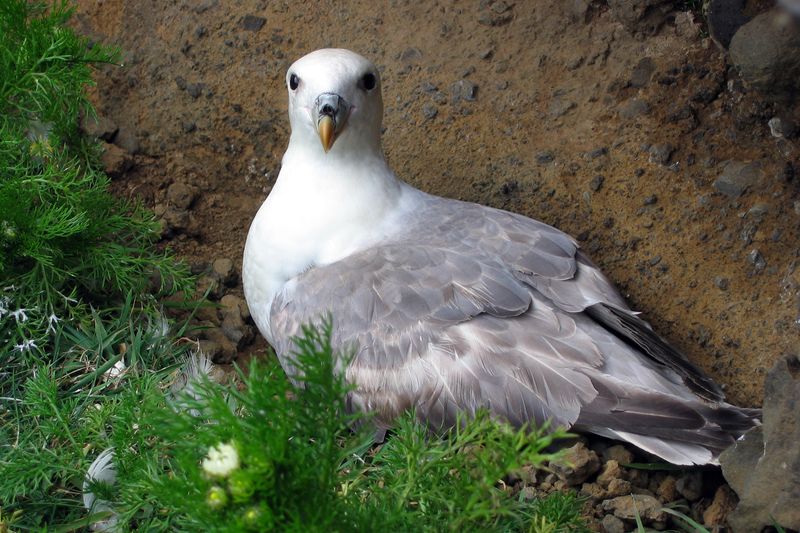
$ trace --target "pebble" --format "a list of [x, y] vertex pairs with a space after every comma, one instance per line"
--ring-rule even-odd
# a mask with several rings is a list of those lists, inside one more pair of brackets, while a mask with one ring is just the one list
[[436, 106], [432, 104], [424, 104], [422, 110], [423, 115], [426, 120], [430, 120], [436, 117], [438, 113], [438, 110]]
[[651, 57], [643, 57], [637, 64], [632, 71], [630, 80], [630, 85], [635, 88], [641, 88], [646, 86], [649, 82], [656, 67], [656, 66]]
[[651, 109], [649, 104], [644, 100], [634, 97], [626, 100], [621, 103], [618, 108], [618, 113], [621, 119], [629, 120], [641, 115], [645, 115], [649, 113]]
[[729, 286], [729, 280], [726, 278], [719, 276], [717, 276], [713, 278], [714, 285], [716, 286], [721, 290], [727, 290]]
[[536, 160], [538, 164], [542, 165], [550, 163], [554, 161], [555, 155], [550, 151], [543, 151], [536, 154]]
[[196, 197], [196, 192], [193, 188], [182, 182], [175, 182], [169, 186], [166, 197], [170, 204], [179, 209], [186, 209], [190, 208]]
[[465, 79], [461, 79], [451, 85], [451, 103], [455, 104], [463, 100], [468, 101], [472, 101], [476, 100], [478, 92], [478, 86], [472, 81]]
[[132, 167], [134, 163], [133, 159], [129, 153], [123, 149], [113, 144], [103, 143], [103, 152], [101, 156], [101, 161], [105, 173], [112, 178], [119, 178]]
[[731, 198], [737, 198], [743, 194], [751, 187], [756, 184], [763, 174], [761, 166], [758, 162], [751, 162], [747, 163], [731, 160], [724, 162], [724, 167], [720, 176], [715, 180], [713, 185], [716, 190]]
[[264, 26], [266, 22], [265, 18], [249, 14], [243, 17], [240, 22], [240, 25], [244, 30], [257, 32]]
[[658, 500], [651, 496], [642, 494], [621, 496], [608, 500], [602, 501], [601, 508], [605, 511], [612, 511], [617, 518], [628, 520], [635, 520], [638, 515], [645, 523], [650, 524], [654, 522], [665, 522], [667, 517], [665, 512], [662, 509], [663, 505]]
[[561, 461], [550, 465], [554, 472], [570, 486], [577, 486], [581, 484], [600, 469], [600, 461], [597, 455], [594, 451], [587, 448], [585, 444], [578, 443], [566, 450]]
[[601, 525], [605, 533], [626, 533], [627, 530], [623, 521], [615, 516], [613, 515], [605, 515], [601, 521]]
[[616, 444], [611, 446], [604, 451], [603, 456], [606, 461], [613, 460], [619, 464], [624, 465], [632, 463], [634, 459], [633, 453], [623, 446], [624, 445]]
[[788, 139], [793, 137], [797, 132], [797, 127], [790, 118], [786, 117], [774, 116], [767, 122], [772, 136], [776, 138], [784, 138]]
[[657, 203], [658, 197], [654, 194], [650, 195], [648, 195], [644, 200], [644, 205], [653, 205]]
[[551, 102], [548, 108], [548, 116], [552, 119], [558, 118], [565, 115], [576, 107], [576, 103], [572, 101], [562, 99], [561, 97], [555, 97]]
[[710, 529], [722, 528], [726, 524], [728, 516], [738, 503], [738, 499], [733, 491], [728, 486], [724, 485], [719, 487], [716, 491], [712, 502], [709, 506], [703, 513], [703, 525]]
[[668, 503], [677, 500], [679, 495], [676, 486], [677, 481], [675, 477], [671, 475], [667, 475], [659, 484], [656, 490], [656, 494], [660, 501], [664, 503]]
[[90, 116], [83, 116], [81, 123], [81, 127], [86, 134], [90, 136], [104, 141], [109, 143], [113, 141], [119, 130], [118, 126], [110, 119], [99, 115], [94, 117]]
[[227, 286], [232, 286], [236, 284], [238, 277], [232, 260], [228, 258], [218, 258], [212, 264], [212, 269], [214, 276], [218, 278], [221, 283]]
[[748, 253], [747, 258], [748, 263], [754, 267], [755, 272], [759, 272], [763, 271], [766, 267], [766, 261], [758, 249], [753, 249]]
[[589, 184], [590, 189], [594, 192], [596, 192], [600, 190], [602, 186], [605, 178], [601, 175], [595, 175], [591, 180]]
[[657, 144], [651, 146], [648, 151], [649, 153], [649, 162], [665, 166], [669, 163], [671, 157], [675, 149], [671, 144], [667, 143]]

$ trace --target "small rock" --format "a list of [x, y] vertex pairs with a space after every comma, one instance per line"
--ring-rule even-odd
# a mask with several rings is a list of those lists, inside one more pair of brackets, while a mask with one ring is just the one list
[[185, 89], [190, 96], [195, 99], [202, 95], [202, 92], [205, 87], [204, 83], [188, 83], [185, 85]]
[[684, 11], [676, 14], [674, 21], [675, 29], [677, 35], [689, 41], [695, 41], [702, 35], [702, 24], [696, 19], [694, 14], [690, 11]]
[[759, 272], [763, 271], [766, 267], [766, 261], [758, 249], [753, 249], [748, 253], [747, 258], [748, 263], [753, 266], [755, 272]]
[[228, 258], [221, 258], [215, 260], [212, 265], [212, 270], [215, 276], [219, 279], [221, 283], [227, 286], [233, 286], [237, 281], [238, 277], [232, 260]]
[[649, 162], [665, 166], [669, 163], [671, 157], [675, 149], [671, 144], [667, 143], [652, 145], [649, 149]]
[[552, 119], [558, 118], [566, 114], [572, 110], [576, 107], [576, 103], [572, 101], [562, 99], [561, 97], [555, 97], [551, 102], [548, 108], [548, 116]]
[[791, 139], [797, 132], [797, 125], [788, 117], [775, 116], [768, 121], [768, 125], [772, 136], [776, 138], [780, 138]]
[[567, 483], [568, 486], [575, 486], [579, 485], [600, 469], [600, 462], [598, 456], [594, 451], [587, 448], [584, 443], [578, 443], [565, 451], [563, 458], [557, 463], [551, 463], [551, 467], [556, 474]]
[[716, 276], [713, 280], [715, 286], [716, 286], [721, 290], [727, 290], [729, 285], [729, 280], [726, 278], [720, 276]]
[[601, 525], [605, 533], [626, 533], [627, 530], [623, 521], [613, 515], [605, 515], [601, 521]]
[[245, 30], [250, 31], [258, 31], [264, 26], [266, 22], [265, 18], [249, 14], [243, 17], [240, 22], [240, 26]]
[[536, 160], [538, 164], [543, 165], [550, 163], [555, 160], [555, 155], [550, 151], [543, 151], [536, 154]]
[[730, 59], [746, 84], [768, 95], [783, 97], [790, 95], [796, 90], [797, 82], [800, 77], [800, 56], [797, 52], [800, 47], [800, 21], [794, 20], [779, 9], [775, 8], [759, 15], [741, 27], [732, 38], [730, 45]]
[[654, 194], [646, 196], [643, 203], [647, 206], [652, 205], [653, 205], [657, 203], [658, 199], [657, 195]]
[[589, 184], [590, 188], [594, 193], [600, 190], [602, 186], [605, 178], [601, 175], [595, 175], [592, 179]]
[[196, 197], [196, 192], [193, 188], [182, 182], [175, 182], [167, 189], [167, 199], [171, 205], [183, 210], [190, 208]]
[[218, 343], [214, 341], [206, 339], [202, 339], [198, 341], [198, 347], [199, 351], [212, 361], [219, 360], [222, 353], [222, 346]]
[[728, 515], [733, 511], [738, 501], [730, 486], [723, 485], [718, 488], [710, 505], [703, 513], [703, 525], [711, 529], [724, 526], [726, 524]]
[[103, 146], [103, 152], [101, 157], [101, 161], [104, 171], [112, 178], [119, 178], [133, 166], [134, 161], [129, 153], [116, 145], [105, 143]]
[[616, 444], [606, 449], [603, 455], [607, 461], [612, 460], [616, 461], [619, 465], [624, 465], [632, 463], [634, 459], [633, 453], [623, 446], [624, 445]]
[[749, 21], [749, 17], [744, 14], [745, 4], [745, 0], [707, 0], [704, 6], [704, 13], [708, 28], [709, 35], [722, 48], [727, 49], [734, 35], [740, 27]]
[[618, 113], [621, 119], [629, 120], [641, 115], [647, 115], [650, 111], [650, 106], [646, 101], [639, 98], [633, 97], [621, 103], [618, 109]]
[[622, 479], [616, 478], [618, 479], [612, 479], [609, 484], [607, 490], [607, 497], [615, 497], [630, 494], [632, 491], [632, 485], [630, 481]]
[[599, 484], [595, 483], [583, 483], [580, 490], [580, 495], [596, 502], [606, 498], [606, 492]]
[[216, 358], [212, 357], [212, 361], [217, 364], [228, 364], [235, 360], [238, 354], [236, 346], [231, 340], [229, 340], [222, 328], [213, 327], [203, 330], [201, 334], [207, 340], [213, 342], [220, 347], [216, 355]]
[[676, 485], [677, 481], [675, 477], [671, 475], [667, 475], [659, 484], [656, 490], [656, 494], [659, 500], [663, 503], [669, 503], [677, 500], [679, 496]]
[[731, 160], [724, 162], [724, 167], [722, 173], [714, 182], [714, 187], [717, 191], [722, 193], [731, 198], [736, 198], [740, 196], [759, 181], [763, 174], [761, 166], [758, 162], [751, 162], [747, 163]]
[[426, 120], [430, 120], [436, 117], [438, 113], [438, 110], [436, 106], [432, 104], [425, 104], [422, 109], [423, 115]]
[[612, 480], [615, 479], [622, 478], [623, 474], [622, 470], [616, 460], [607, 460], [602, 471], [597, 478], [597, 482], [602, 488], [607, 489]]
[[630, 85], [635, 88], [641, 88], [646, 86], [649, 82], [656, 68], [656, 66], [651, 57], [643, 57], [637, 64], [632, 71], [630, 80]]
[[415, 63], [422, 59], [423, 55], [420, 49], [414, 47], [410, 47], [403, 51], [400, 55], [400, 61], [408, 63]]
[[490, 0], [487, 2], [481, 2], [481, 12], [478, 18], [479, 23], [488, 26], [501, 26], [509, 23], [513, 18], [513, 12], [511, 7], [502, 0]]
[[453, 84], [451, 87], [451, 103], [455, 104], [463, 100], [468, 101], [472, 101], [476, 100], [478, 91], [478, 86], [469, 80], [465, 79], [461, 79]]
[[483, 50], [478, 54], [478, 58], [485, 60], [491, 59], [495, 51], [491, 48], [487, 48]]
[[91, 137], [99, 139], [109, 143], [113, 141], [119, 130], [118, 126], [111, 120], [102, 116], [83, 116], [81, 122], [81, 127], [84, 132]]
[[206, 295], [213, 300], [219, 300], [223, 293], [221, 284], [218, 280], [211, 276], [205, 274], [198, 277], [195, 288], [197, 295], [201, 297]]
[[667, 20], [669, 16], [673, 11], [673, 0], [608, 0], [608, 4], [614, 17], [631, 33], [648, 36], [655, 35]]
[[658, 500], [653, 497], [648, 495], [637, 494], [633, 495], [620, 496], [609, 500], [602, 501], [601, 508], [606, 511], [612, 511], [615, 516], [621, 519], [630, 520], [635, 520], [638, 515], [645, 523], [662, 522], [666, 521], [666, 514], [662, 509], [662, 505]]
[[591, 160], [608, 154], [608, 149], [605, 147], [600, 147], [592, 150], [587, 153], [586, 157]]
[[678, 478], [676, 484], [676, 490], [685, 498], [690, 502], [698, 501], [702, 495], [702, 490], [703, 486], [702, 475], [700, 471], [693, 471], [685, 474]]

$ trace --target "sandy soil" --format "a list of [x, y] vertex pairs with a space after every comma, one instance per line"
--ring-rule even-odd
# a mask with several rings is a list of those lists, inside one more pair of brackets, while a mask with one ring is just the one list
[[[604, 4], [542, 0], [504, 4], [500, 1], [384, 2], [328, 2], [79, 0], [75, 27], [100, 41], [122, 46], [125, 66], [102, 68], [94, 96], [100, 114], [116, 122], [134, 155], [134, 167], [113, 183], [118, 194], [141, 197], [147, 205], [164, 209], [168, 187], [175, 182], [189, 185], [195, 196], [185, 230], [168, 232], [167, 243], [195, 266], [226, 257], [239, 264], [249, 222], [274, 182], [288, 135], [284, 74], [291, 61], [316, 48], [334, 46], [356, 50], [381, 66], [386, 107], [384, 143], [388, 158], [400, 176], [426, 191], [512, 210], [550, 223], [573, 235], [660, 332], [727, 387], [730, 401], [747, 405], [760, 404], [764, 373], [782, 353], [798, 349], [800, 334], [800, 189], [798, 141], [773, 138], [766, 123], [777, 109], [744, 91], [720, 50], [683, 16], [646, 40], [632, 36], [615, 19]], [[727, 161], [756, 162], [755, 183], [739, 198], [730, 198], [713, 188]], [[250, 350], [263, 350], [263, 340]]]

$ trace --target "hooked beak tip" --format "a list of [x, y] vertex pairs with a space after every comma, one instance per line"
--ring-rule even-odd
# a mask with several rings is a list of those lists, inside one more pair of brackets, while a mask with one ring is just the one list
[[335, 141], [335, 124], [333, 118], [327, 115], [323, 115], [319, 120], [317, 126], [319, 136], [325, 153], [329, 152]]

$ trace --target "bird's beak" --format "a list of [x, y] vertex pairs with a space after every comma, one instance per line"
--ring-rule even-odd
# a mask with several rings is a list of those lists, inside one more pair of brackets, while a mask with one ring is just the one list
[[316, 126], [323, 148], [326, 153], [330, 150], [336, 139], [343, 129], [350, 111], [350, 106], [342, 97], [334, 93], [323, 93], [316, 99], [315, 104]]

